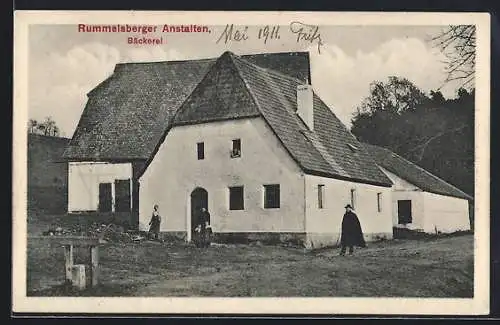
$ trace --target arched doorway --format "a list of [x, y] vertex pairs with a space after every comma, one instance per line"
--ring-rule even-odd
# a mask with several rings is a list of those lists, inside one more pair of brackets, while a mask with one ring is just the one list
[[205, 189], [198, 187], [191, 192], [191, 236], [193, 236], [194, 228], [199, 224], [200, 212], [202, 208], [206, 208], [208, 211], [208, 193]]

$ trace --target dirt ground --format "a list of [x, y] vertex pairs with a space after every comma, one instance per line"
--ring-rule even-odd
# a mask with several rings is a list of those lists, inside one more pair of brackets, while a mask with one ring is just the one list
[[[64, 278], [64, 265], [63, 248], [34, 241], [28, 241], [27, 294], [31, 296], [69, 296], [73, 295], [96, 296], [176, 296], [275, 297], [279, 296], [302, 297], [473, 297], [473, 236], [469, 234], [444, 238], [417, 240], [395, 240], [369, 244], [367, 248], [357, 250], [354, 256], [338, 256], [338, 249], [326, 249], [314, 252], [307, 252], [298, 248], [271, 246], [251, 246], [239, 245], [219, 246], [202, 249], [183, 244], [147, 242], [139, 243], [109, 243], [100, 248], [101, 286], [78, 293], [62, 285]], [[76, 263], [83, 263], [88, 257], [88, 252], [76, 250]]]

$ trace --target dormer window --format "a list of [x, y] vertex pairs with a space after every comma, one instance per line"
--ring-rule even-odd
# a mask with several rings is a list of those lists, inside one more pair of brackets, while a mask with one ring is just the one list
[[352, 152], [354, 152], [358, 151], [358, 147], [354, 145], [350, 144], [347, 144], [347, 145]]
[[241, 140], [239, 139], [234, 139], [232, 141], [231, 158], [236, 158], [241, 157]]

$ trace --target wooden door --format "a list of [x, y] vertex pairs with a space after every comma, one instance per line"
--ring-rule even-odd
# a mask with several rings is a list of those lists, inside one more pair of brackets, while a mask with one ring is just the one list
[[204, 208], [208, 210], [208, 194], [206, 190], [202, 188], [196, 188], [191, 194], [191, 231], [194, 231], [194, 228], [200, 223], [201, 209]]
[[126, 180], [115, 180], [115, 212], [131, 212], [131, 201], [130, 180], [128, 179]]
[[398, 224], [408, 224], [412, 223], [412, 215], [411, 200], [398, 200]]
[[101, 212], [111, 212], [112, 210], [112, 184], [110, 183], [100, 183], [99, 186], [99, 197], [98, 210]]

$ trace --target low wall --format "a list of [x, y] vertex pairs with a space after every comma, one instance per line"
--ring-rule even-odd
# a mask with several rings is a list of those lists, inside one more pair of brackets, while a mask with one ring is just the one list
[[[331, 247], [336, 247], [340, 245], [340, 234], [336, 233], [294, 233], [286, 232], [282, 233], [270, 232], [234, 232], [228, 233], [216, 232], [212, 234], [212, 242], [230, 244], [249, 244], [259, 242], [265, 245], [282, 245], [282, 244], [305, 248], [310, 250]], [[187, 235], [185, 231], [174, 231], [170, 232], [160, 232], [160, 238], [164, 240], [181, 241], [186, 241]], [[370, 233], [364, 234], [365, 242], [375, 242], [385, 240], [389, 240], [393, 238], [393, 233]]]
[[122, 226], [126, 229], [135, 229], [131, 212], [111, 213], [104, 213], [92, 211], [87, 211], [83, 212], [76, 212], [67, 214], [68, 222], [71, 218], [75, 222], [79, 224], [84, 224], [101, 223], [106, 224], [111, 223]]
[[287, 244], [295, 246], [304, 247], [306, 238], [306, 233], [296, 233], [286, 232], [282, 233], [270, 232], [236, 232], [234, 233], [214, 233], [212, 237], [212, 241], [218, 243], [237, 243], [248, 244], [258, 242], [267, 245]]
[[[226, 233], [216, 232], [212, 234], [212, 242], [218, 243], [235, 244], [249, 244], [259, 242], [265, 245], [289, 244], [294, 246], [305, 247], [306, 237], [306, 233], [289, 233], [253, 232], [230, 232]], [[171, 240], [175, 241], [180, 240], [185, 241], [187, 237], [186, 232], [180, 231], [174, 231], [170, 232], [160, 232], [160, 238], [164, 240]]]

